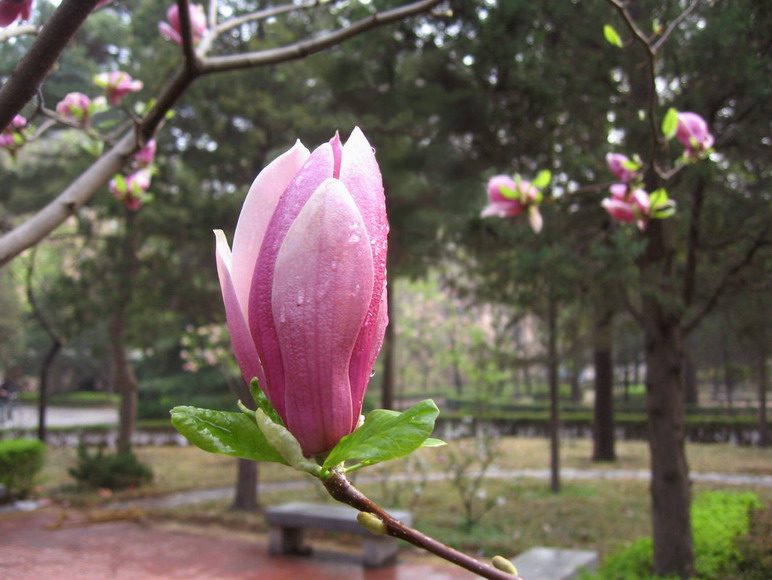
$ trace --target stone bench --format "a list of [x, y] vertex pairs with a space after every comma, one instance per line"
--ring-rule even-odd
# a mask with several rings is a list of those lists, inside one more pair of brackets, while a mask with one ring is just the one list
[[[365, 567], [381, 567], [391, 564], [395, 561], [398, 549], [397, 539], [389, 536], [373, 534], [357, 522], [357, 509], [344, 505], [336, 505], [302, 502], [292, 502], [265, 509], [265, 518], [269, 528], [269, 553], [275, 555], [285, 555], [289, 554], [310, 555], [312, 550], [304, 541], [304, 531], [309, 528], [352, 533], [362, 536], [363, 557], [362, 562]], [[412, 526], [412, 513], [405, 511], [395, 510], [390, 512], [395, 518]]]
[[594, 571], [598, 563], [598, 556], [595, 551], [583, 550], [572, 550], [541, 547], [536, 547], [528, 550], [511, 560], [517, 569], [520, 576], [527, 580], [572, 580], [579, 577], [582, 571]]

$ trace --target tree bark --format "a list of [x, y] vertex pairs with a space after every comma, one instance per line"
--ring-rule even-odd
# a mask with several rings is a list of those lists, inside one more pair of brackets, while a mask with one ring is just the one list
[[615, 438], [613, 387], [613, 312], [611, 309], [596, 306], [593, 328], [593, 357], [595, 380], [593, 445], [592, 461], [615, 461]]
[[553, 493], [559, 493], [561, 488], [560, 475], [560, 456], [559, 442], [560, 424], [559, 401], [558, 357], [557, 346], [557, 300], [550, 296], [548, 308], [548, 370], [550, 401], [550, 488]]
[[64, 344], [64, 340], [58, 336], [51, 336], [52, 342], [48, 352], [41, 365], [40, 378], [38, 408], [38, 425], [37, 434], [38, 438], [41, 442], [45, 442], [47, 438], [46, 415], [48, 403], [49, 379], [50, 370], [57, 355]]
[[683, 368], [683, 348], [679, 314], [675, 306], [664, 302], [662, 283], [672, 279], [672, 247], [665, 230], [666, 223], [653, 219], [647, 230], [648, 243], [640, 264], [642, 279], [642, 308], [645, 344], [647, 412], [651, 463], [651, 481], [652, 517], [655, 573], [688, 578], [694, 573], [694, 554], [690, 515], [690, 482], [685, 447]]
[[117, 450], [121, 452], [130, 450], [132, 437], [136, 424], [138, 397], [138, 383], [127, 355], [126, 335], [126, 316], [123, 308], [117, 308], [112, 314], [109, 325], [109, 334], [110, 352], [113, 386], [120, 395], [119, 420], [119, 426], [117, 442]]
[[683, 364], [685, 403], [690, 406], [698, 407], [699, 395], [697, 381], [697, 374], [693, 359], [687, 345], [684, 351], [684, 357]]
[[259, 501], [257, 489], [258, 473], [258, 463], [254, 461], [239, 458], [237, 459], [238, 465], [237, 478], [235, 486], [234, 500], [231, 506], [231, 510], [248, 511], [256, 511], [259, 506]]
[[395, 357], [395, 343], [396, 339], [394, 315], [394, 303], [393, 298], [395, 286], [390, 276], [388, 282], [388, 290], [386, 295], [387, 303], [387, 310], [389, 318], [389, 323], [386, 328], [382, 350], [383, 370], [382, 381], [381, 404], [381, 408], [386, 409], [394, 409], [395, 373], [394, 374]]

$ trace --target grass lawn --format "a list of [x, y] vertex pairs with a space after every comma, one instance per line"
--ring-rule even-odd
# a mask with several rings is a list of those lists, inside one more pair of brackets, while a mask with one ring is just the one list
[[[512, 555], [536, 544], [599, 550], [602, 555], [626, 542], [650, 533], [648, 483], [631, 480], [597, 481], [565, 481], [560, 495], [551, 494], [546, 481], [523, 478], [484, 481], [476, 491], [464, 492], [464, 485], [427, 479], [429, 473], [457, 471], [455, 467], [471, 457], [472, 441], [461, 441], [441, 449], [425, 449], [410, 457], [360, 471], [355, 484], [383, 506], [409, 508], [414, 512], [418, 528], [446, 542], [473, 553]], [[192, 447], [137, 447], [134, 452], [155, 471], [155, 482], [141, 489], [116, 493], [117, 499], [196, 489], [234, 485], [237, 460], [207, 453]], [[772, 451], [721, 444], [692, 444], [687, 449], [692, 471], [772, 475]], [[597, 464], [589, 460], [592, 442], [581, 440], [564, 441], [561, 448], [563, 467], [581, 469], [648, 469], [648, 450], [644, 442], [618, 442], [618, 462]], [[157, 516], [182, 522], [258, 531], [265, 529], [261, 515], [230, 512], [225, 501], [164, 511]], [[89, 505], [102, 501], [96, 492], [74, 493], [67, 469], [76, 462], [75, 449], [51, 449], [41, 478], [43, 493]], [[505, 438], [497, 441], [493, 465], [500, 469], [542, 469], [548, 467], [548, 441], [539, 439]], [[305, 477], [283, 466], [262, 463], [260, 470], [261, 482], [291, 480]], [[262, 491], [260, 501], [265, 505], [298, 499], [298, 491]], [[312, 484], [302, 498], [317, 501], [329, 500], [321, 486]], [[748, 490], [744, 488], [695, 483], [694, 494], [707, 489]], [[766, 505], [772, 504], [772, 488], [752, 488]], [[401, 481], [396, 474], [411, 472], [418, 481]]]

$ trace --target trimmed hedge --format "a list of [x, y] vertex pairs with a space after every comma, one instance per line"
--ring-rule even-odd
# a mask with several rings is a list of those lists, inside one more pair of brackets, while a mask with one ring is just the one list
[[36, 439], [19, 438], [13, 439], [0, 440], [0, 482], [5, 486], [9, 499], [26, 497], [33, 488], [36, 476], [42, 468], [45, 460], [46, 444]]

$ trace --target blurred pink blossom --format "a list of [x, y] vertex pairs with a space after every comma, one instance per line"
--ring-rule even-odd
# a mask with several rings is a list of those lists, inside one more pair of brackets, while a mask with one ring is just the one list
[[625, 183], [632, 181], [640, 173], [636, 170], [633, 170], [628, 167], [632, 162], [626, 155], [614, 153], [609, 153], [606, 157], [607, 164], [612, 174], [619, 180]]
[[146, 143], [144, 147], [142, 148], [134, 155], [132, 165], [136, 169], [144, 168], [152, 164], [156, 156], [157, 146], [154, 138]]
[[0, 27], [6, 27], [18, 19], [23, 20], [29, 20], [31, 14], [32, 0], [0, 0]]
[[688, 156], [694, 156], [712, 147], [715, 139], [709, 131], [707, 123], [700, 115], [689, 112], [680, 112], [678, 115], [678, 123], [676, 133], [676, 137], [685, 148]]
[[[169, 40], [178, 45], [182, 45], [181, 29], [179, 17], [179, 9], [176, 3], [167, 8], [167, 22], [160, 22], [158, 25], [159, 32], [164, 39]], [[192, 37], [194, 43], [198, 43], [208, 30], [206, 16], [204, 9], [201, 5], [194, 4], [190, 4], [189, 9]]]
[[111, 193], [129, 209], [136, 212], [148, 198], [147, 192], [152, 178], [151, 172], [147, 169], [142, 169], [126, 177], [121, 176], [117, 176], [111, 180], [108, 187]]
[[630, 188], [625, 184], [615, 184], [611, 186], [611, 197], [603, 200], [602, 205], [612, 218], [623, 223], [636, 223], [641, 230], [645, 230], [649, 220], [651, 204], [649, 194], [641, 189]]
[[143, 87], [142, 81], [133, 79], [128, 73], [121, 71], [115, 71], [97, 74], [92, 81], [99, 87], [103, 89], [111, 105], [117, 106], [123, 98], [130, 93], [140, 91]]
[[8, 150], [12, 155], [24, 144], [24, 129], [26, 128], [27, 122], [26, 118], [20, 115], [15, 115], [12, 121], [0, 134], [0, 147]]
[[107, 108], [105, 97], [99, 97], [93, 100], [84, 94], [79, 92], [70, 92], [56, 105], [56, 113], [83, 126], [88, 126], [94, 113], [103, 110]]

